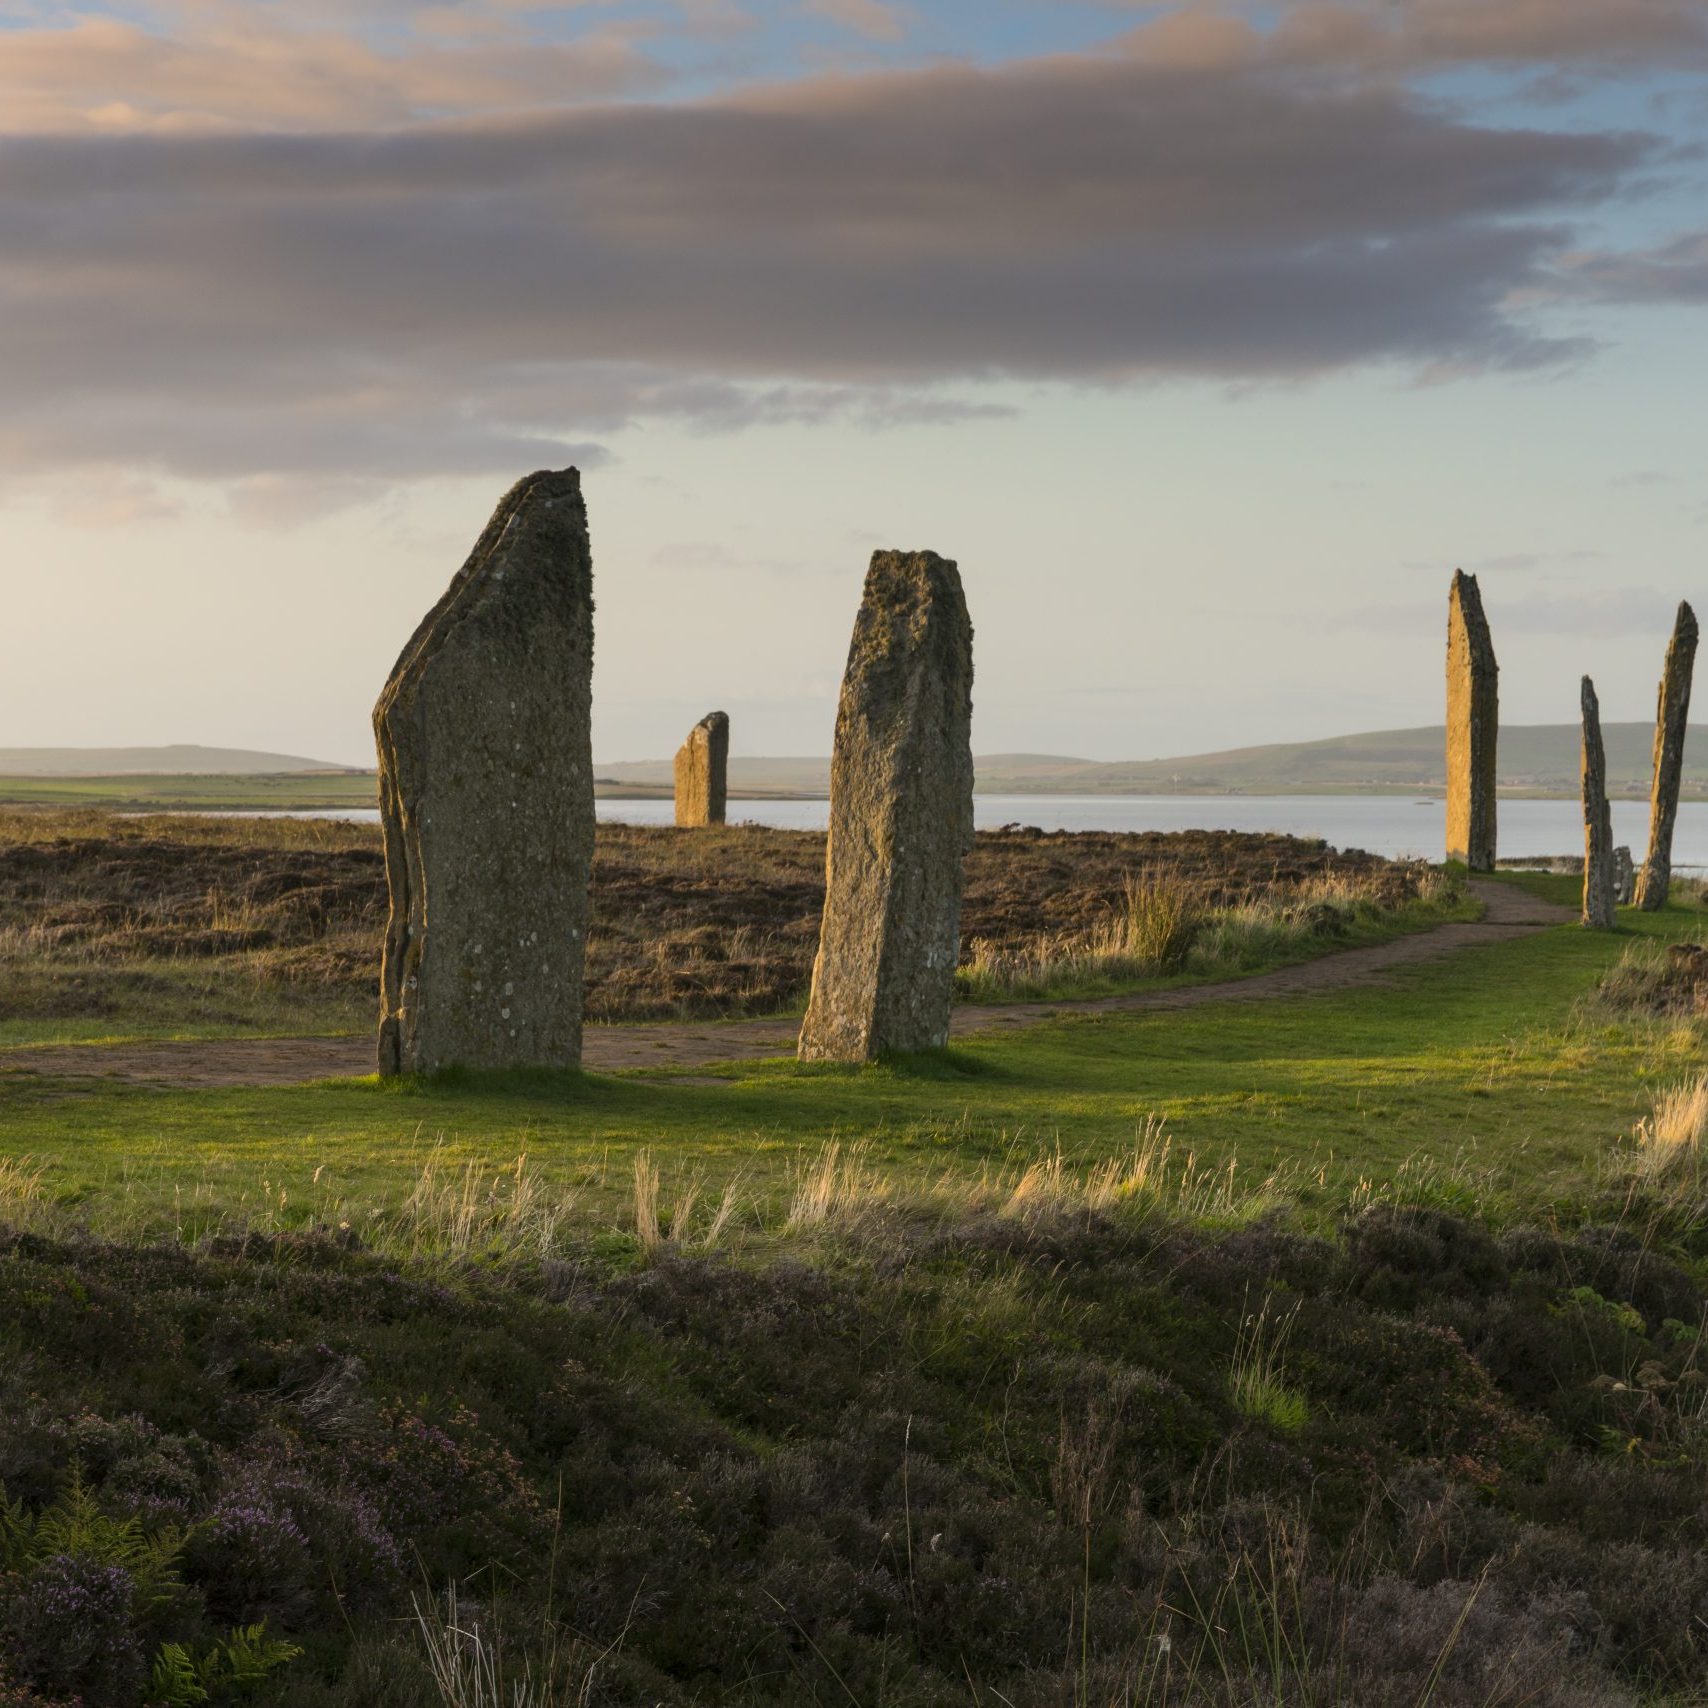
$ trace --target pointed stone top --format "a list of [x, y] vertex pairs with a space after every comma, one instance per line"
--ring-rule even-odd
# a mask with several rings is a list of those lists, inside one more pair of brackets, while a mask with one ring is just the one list
[[1595, 708], [1598, 704], [1595, 688], [1591, 677], [1586, 674], [1581, 678], [1581, 700], [1586, 711]]
[[709, 730], [713, 730], [721, 726], [727, 727], [729, 723], [728, 714], [722, 711], [713, 711], [704, 716], [695, 727]]
[[1449, 604], [1449, 626], [1457, 618], [1463, 628], [1468, 644], [1480, 663], [1491, 669], [1497, 668], [1490, 629], [1484, 611], [1476, 576], [1456, 569], [1451, 586]]
[[1679, 635], [1695, 639], [1698, 633], [1697, 619], [1691, 606], [1688, 601], [1681, 601], [1678, 608], [1675, 629]]
[[577, 468], [539, 471], [522, 478], [502, 497], [466, 560], [438, 600], [423, 617], [400, 654], [380, 703], [382, 709], [412, 668], [421, 666], [461, 619], [480, 607], [482, 594], [512, 568], [543, 570], [548, 579], [561, 581], [573, 565], [584, 565], [587, 549], [585, 511]]

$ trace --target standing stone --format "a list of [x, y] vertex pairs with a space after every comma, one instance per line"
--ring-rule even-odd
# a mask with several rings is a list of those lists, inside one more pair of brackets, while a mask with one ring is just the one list
[[467, 561], [404, 649], [374, 711], [390, 905], [382, 971], [379, 1065], [384, 1074], [431, 1072], [447, 1067], [576, 1067], [581, 1051], [584, 958], [594, 826], [590, 732], [592, 614], [590, 546], [578, 472], [531, 474], [504, 496]]
[[972, 631], [956, 564], [931, 553], [878, 552], [871, 560], [841, 690], [832, 769], [826, 898], [808, 1011], [799, 1041], [800, 1059], [864, 1063], [884, 1052], [942, 1047], [947, 1041], [954, 973], [958, 961], [963, 859], [972, 842], [973, 767], [971, 749]]
[[1634, 900], [1636, 873], [1630, 848], [1622, 845], [1614, 848], [1612, 856], [1612, 879], [1615, 904], [1621, 906], [1630, 905]]
[[727, 762], [729, 739], [729, 719], [723, 711], [709, 713], [692, 730], [674, 759], [674, 788], [675, 822], [678, 827], [700, 827], [724, 824], [726, 817]]
[[1498, 725], [1498, 668], [1476, 578], [1456, 570], [1450, 594], [1448, 631], [1446, 763], [1447, 773], [1447, 859], [1462, 861], [1473, 871], [1493, 871], [1496, 861], [1496, 760]]
[[1679, 799], [1698, 627], [1690, 604], [1681, 601], [1660, 684], [1654, 751], [1649, 840], [1646, 860], [1638, 881], [1636, 904], [1645, 911], [1657, 911], [1666, 904], [1670, 883], [1672, 842]]
[[1582, 796], [1585, 827], [1585, 855], [1582, 924], [1607, 930], [1614, 926], [1614, 892], [1613, 853], [1610, 809], [1607, 797], [1605, 759], [1597, 697], [1590, 677], [1584, 676], [1581, 687], [1582, 721]]

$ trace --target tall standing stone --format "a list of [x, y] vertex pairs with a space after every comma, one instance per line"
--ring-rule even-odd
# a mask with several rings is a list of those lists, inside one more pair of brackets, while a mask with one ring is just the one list
[[726, 818], [727, 764], [729, 740], [729, 719], [723, 711], [709, 713], [690, 732], [687, 740], [677, 752], [674, 762], [674, 788], [675, 824], [680, 827], [700, 827], [723, 824]]
[[1446, 855], [1476, 871], [1493, 871], [1496, 860], [1496, 762], [1498, 727], [1498, 668], [1476, 578], [1456, 570], [1450, 594], [1448, 631], [1446, 763], [1447, 775]]
[[1615, 925], [1613, 851], [1610, 808], [1606, 791], [1606, 768], [1597, 697], [1590, 677], [1584, 676], [1581, 685], [1582, 725], [1582, 796], [1585, 831], [1585, 852], [1582, 924], [1607, 930]]
[[940, 1047], [947, 1042], [954, 973], [958, 959], [963, 859], [972, 842], [973, 768], [971, 750], [972, 632], [957, 566], [933, 553], [878, 552], [871, 560], [841, 690], [832, 769], [826, 898], [810, 1002], [798, 1045], [801, 1059], [866, 1062], [882, 1053]]
[[1670, 884], [1672, 844], [1680, 791], [1698, 628], [1691, 605], [1681, 601], [1667, 653], [1658, 697], [1648, 851], [1638, 882], [1635, 902], [1640, 909], [1653, 912], [1665, 906]]
[[404, 649], [374, 710], [390, 906], [383, 961], [379, 1059], [382, 1074], [429, 1072], [448, 1067], [576, 1066], [581, 1050], [584, 957], [594, 823], [590, 734], [592, 614], [590, 546], [578, 472], [570, 469], [529, 475], [504, 496], [465, 564]]

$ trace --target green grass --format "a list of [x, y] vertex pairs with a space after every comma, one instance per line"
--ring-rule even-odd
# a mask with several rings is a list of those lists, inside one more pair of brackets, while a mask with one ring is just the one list
[[523, 1152], [551, 1190], [575, 1193], [576, 1211], [612, 1224], [626, 1214], [633, 1154], [650, 1147], [670, 1184], [701, 1176], [709, 1192], [738, 1175], [755, 1205], [775, 1215], [804, 1160], [838, 1139], [902, 1190], [1008, 1168], [1057, 1150], [1078, 1167], [1129, 1152], [1147, 1120], [1162, 1117], [1181, 1157], [1256, 1184], [1279, 1169], [1285, 1194], [1310, 1214], [1393, 1188], [1465, 1195], [1532, 1213], [1591, 1193], [1610, 1146], [1648, 1111], [1651, 1093], [1701, 1066], [1700, 1032], [1679, 1025], [1598, 1017], [1582, 1003], [1635, 936], [1693, 936], [1702, 915], [1672, 909], [1660, 915], [1625, 914], [1621, 933], [1600, 936], [1567, 926], [1403, 970], [1387, 985], [1308, 998], [1065, 1019], [862, 1071], [776, 1060], [696, 1071], [693, 1083], [650, 1072], [385, 1085], [373, 1079], [303, 1087], [189, 1091], [0, 1076], [0, 1155], [37, 1159], [49, 1194], [98, 1221], [113, 1214], [138, 1227], [180, 1220], [189, 1203], [253, 1213], [269, 1203], [282, 1221], [314, 1221], [399, 1196], [436, 1146], [447, 1161], [498, 1164]]
[[[12, 1004], [25, 1011], [0, 1018], [0, 1067], [8, 1049], [61, 1045], [112, 1045], [137, 1042], [350, 1035], [373, 1029], [375, 1002], [368, 994], [308, 982], [291, 985], [234, 970], [228, 962], [181, 958], [138, 958], [116, 967], [90, 961], [81, 972], [68, 974], [65, 966], [12, 964]], [[54, 1015], [55, 1002], [74, 979], [82, 990], [96, 991], [106, 1012], [98, 1015]]]

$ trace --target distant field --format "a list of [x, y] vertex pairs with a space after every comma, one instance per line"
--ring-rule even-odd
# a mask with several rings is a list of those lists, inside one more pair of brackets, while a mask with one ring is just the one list
[[53, 777], [33, 775], [0, 776], [0, 805], [84, 806], [126, 810], [323, 810], [376, 806], [376, 778], [370, 771], [261, 774], [125, 774]]

